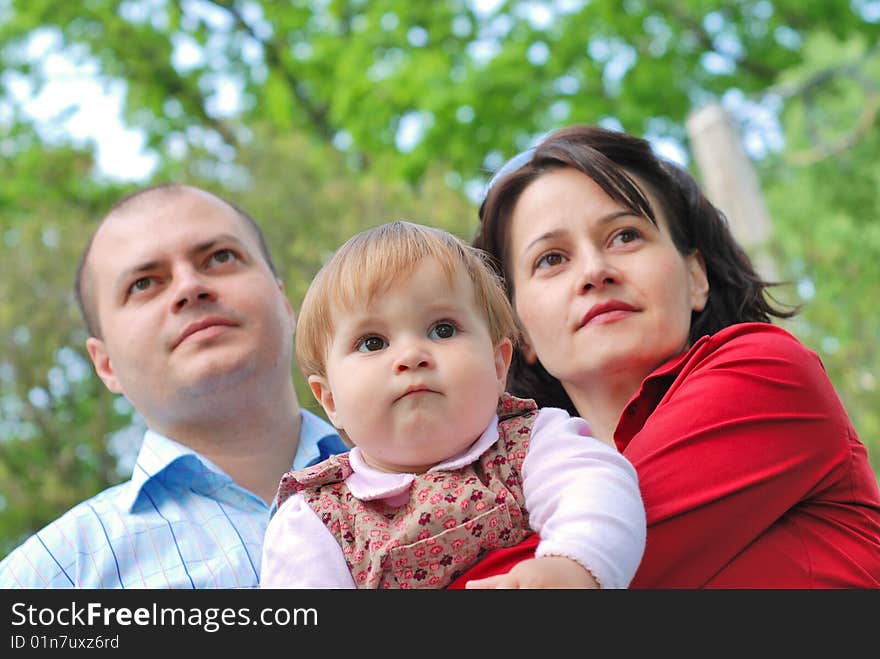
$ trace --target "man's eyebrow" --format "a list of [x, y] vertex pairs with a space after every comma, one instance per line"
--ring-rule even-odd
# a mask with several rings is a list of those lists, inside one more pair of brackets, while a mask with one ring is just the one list
[[235, 235], [227, 233], [222, 233], [202, 242], [198, 243], [187, 252], [192, 256], [211, 249], [221, 243], [233, 243], [242, 250], [248, 251], [247, 246]]
[[[247, 247], [239, 238], [232, 234], [227, 233], [223, 233], [206, 240], [198, 243], [191, 247], [187, 252], [190, 257], [195, 256], [211, 249], [220, 244], [227, 244], [232, 243], [244, 251], [248, 251]], [[162, 259], [152, 259], [137, 264], [124, 270], [117, 279], [115, 289], [119, 290], [127, 286], [127, 283], [140, 274], [154, 270], [162, 264]]]
[[146, 261], [127, 269], [123, 270], [117, 278], [115, 283], [114, 290], [119, 291], [124, 289], [127, 285], [127, 283], [138, 275], [155, 269], [160, 265], [160, 261], [156, 260], [149, 261]]

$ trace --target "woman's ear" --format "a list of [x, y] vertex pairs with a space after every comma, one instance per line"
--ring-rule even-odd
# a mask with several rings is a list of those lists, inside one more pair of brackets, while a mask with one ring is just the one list
[[519, 334], [518, 335], [517, 348], [522, 356], [523, 360], [530, 365], [537, 363], [538, 359], [536, 354], [531, 345], [526, 331], [518, 317], [517, 316], [516, 321]]
[[705, 308], [710, 290], [705, 261], [703, 256], [699, 250], [695, 250], [692, 254], [687, 257], [687, 264], [689, 276], [689, 283], [691, 303], [691, 307], [693, 311], [700, 312]]
[[496, 346], [494, 356], [496, 372], [500, 388], [500, 394], [506, 390], [506, 384], [507, 376], [511, 361], [513, 352], [513, 347], [512, 342], [508, 337], [504, 337]]
[[530, 365], [537, 363], [538, 359], [536, 354], [528, 341], [525, 337], [520, 341], [519, 349], [523, 357], [524, 361]]

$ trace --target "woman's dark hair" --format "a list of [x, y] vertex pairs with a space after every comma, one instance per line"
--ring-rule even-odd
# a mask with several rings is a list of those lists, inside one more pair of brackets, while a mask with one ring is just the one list
[[[710, 291], [704, 310], [692, 314], [689, 342], [740, 322], [770, 322], [771, 317], [788, 318], [797, 313], [797, 308], [783, 309], [770, 305], [765, 289], [776, 284], [762, 280], [748, 256], [732, 235], [725, 216], [709, 202], [690, 173], [682, 167], [657, 157], [647, 141], [624, 133], [593, 126], [571, 126], [553, 132], [532, 149], [527, 159], [521, 154], [513, 159], [518, 166], [502, 168], [490, 183], [479, 212], [480, 226], [472, 244], [490, 254], [512, 301], [514, 292], [509, 267], [510, 219], [520, 196], [527, 186], [549, 171], [569, 167], [580, 171], [592, 179], [613, 199], [635, 213], [657, 223], [654, 209], [635, 181], [645, 185], [659, 202], [668, 221], [672, 240], [680, 253], [687, 256], [699, 250], [705, 262]], [[534, 398], [539, 405], [561, 407], [576, 415], [576, 410], [558, 380], [549, 374], [540, 363], [528, 364], [518, 349], [514, 355], [508, 379], [508, 390], [515, 395]]]

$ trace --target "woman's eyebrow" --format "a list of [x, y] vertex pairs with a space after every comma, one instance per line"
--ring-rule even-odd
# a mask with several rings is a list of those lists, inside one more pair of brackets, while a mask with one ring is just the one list
[[536, 245], [544, 241], [556, 239], [565, 234], [568, 230], [560, 229], [556, 229], [543, 233], [527, 244], [524, 251], [528, 252]]
[[[599, 217], [596, 221], [597, 226], [602, 226], [612, 222], [621, 217], [629, 216], [642, 217], [640, 214], [628, 209], [622, 209]], [[555, 239], [569, 233], [569, 229], [566, 228], [562, 229], [554, 229], [540, 235], [530, 242], [526, 247], [526, 251], [530, 250], [536, 245], [544, 241]]]

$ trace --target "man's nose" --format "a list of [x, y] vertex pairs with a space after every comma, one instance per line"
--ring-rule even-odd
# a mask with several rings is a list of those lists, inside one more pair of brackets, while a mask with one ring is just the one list
[[175, 286], [173, 300], [174, 311], [179, 311], [198, 302], [214, 302], [217, 298], [216, 291], [203, 273], [199, 272], [196, 268], [188, 266], [178, 269], [175, 273]]

